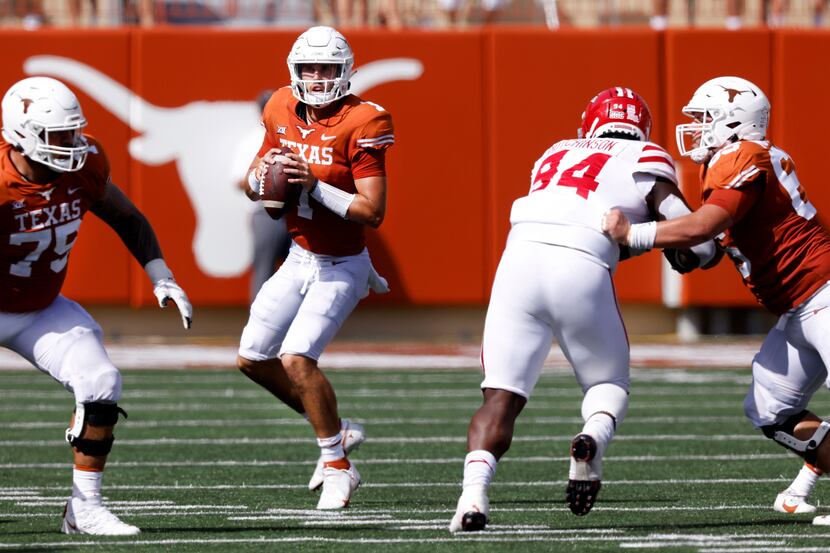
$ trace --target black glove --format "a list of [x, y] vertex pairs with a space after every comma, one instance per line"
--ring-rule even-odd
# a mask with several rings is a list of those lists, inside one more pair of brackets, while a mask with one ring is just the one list
[[700, 258], [690, 249], [664, 248], [663, 254], [674, 270], [681, 274], [689, 273], [700, 266]]

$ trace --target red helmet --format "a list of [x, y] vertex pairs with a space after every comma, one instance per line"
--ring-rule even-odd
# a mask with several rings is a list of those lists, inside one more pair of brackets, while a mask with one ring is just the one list
[[589, 102], [582, 115], [582, 124], [579, 133], [579, 138], [593, 138], [612, 133], [619, 133], [643, 141], [648, 141], [652, 122], [651, 115], [647, 104], [641, 96], [629, 88], [613, 87], [600, 92]]

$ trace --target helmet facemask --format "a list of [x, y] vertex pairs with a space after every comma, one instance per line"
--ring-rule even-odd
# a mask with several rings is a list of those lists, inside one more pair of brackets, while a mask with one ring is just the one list
[[[291, 76], [292, 88], [295, 97], [302, 102], [315, 107], [323, 107], [343, 97], [348, 94], [350, 74], [346, 74], [346, 63], [319, 63], [325, 67], [334, 67], [334, 74], [332, 78], [324, 79], [302, 79], [303, 66], [312, 65], [312, 63], [306, 63], [289, 64]], [[322, 85], [322, 90], [314, 90]]]
[[694, 122], [676, 126], [676, 140], [680, 155], [690, 157], [692, 161], [699, 164], [708, 161], [716, 149], [723, 145], [730, 137], [719, 138], [716, 133], [716, 123], [724, 120], [726, 116], [724, 110], [719, 108], [698, 108], [687, 106], [682, 109], [683, 114], [693, 119]]
[[[59, 172], [71, 172], [80, 170], [85, 164], [89, 148], [86, 138], [82, 135], [82, 130], [86, 125], [86, 120], [81, 117], [77, 121], [58, 126], [45, 126], [33, 121], [28, 122], [24, 127], [35, 139], [34, 150], [30, 153], [23, 152], [27, 157], [52, 169]], [[71, 142], [74, 146], [63, 146], [56, 144], [63, 141], [55, 138], [55, 133], [71, 133]]]

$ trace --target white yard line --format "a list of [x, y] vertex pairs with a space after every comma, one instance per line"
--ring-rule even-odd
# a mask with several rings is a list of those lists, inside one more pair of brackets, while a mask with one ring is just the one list
[[[188, 428], [237, 427], [308, 426], [308, 422], [300, 416], [288, 419], [194, 419], [129, 421], [129, 428]], [[742, 421], [733, 416], [696, 416], [681, 417], [638, 417], [626, 420], [626, 428], [636, 425], [661, 424], [693, 424], [697, 425], [726, 423]], [[351, 418], [352, 421], [373, 426], [441, 426], [453, 424], [462, 424], [466, 426], [467, 421], [456, 418], [413, 418]], [[2, 425], [8, 429], [63, 429], [67, 424], [65, 420], [51, 421], [9, 422]], [[530, 417], [519, 418], [522, 425], [546, 424], [582, 424], [582, 417]]]
[[[152, 492], [158, 491], [187, 490], [307, 490], [306, 484], [254, 484], [239, 483], [210, 485], [194, 484], [154, 484], [150, 485], [107, 484], [106, 488], [109, 492], [114, 490]], [[730, 485], [750, 485], [754, 483], [770, 483], [789, 482], [791, 478], [783, 475], [775, 478], [724, 479], [654, 479], [632, 480], [603, 480], [604, 486], [681, 485], [719, 484]], [[460, 487], [460, 481], [447, 482], [369, 482], [361, 485], [366, 488], [425, 488]], [[567, 480], [555, 480], [553, 481], [497, 481], [492, 485], [500, 487], [548, 487], [567, 485]], [[21, 490], [30, 492], [67, 491], [67, 486], [28, 486], [24, 488], [0, 488], [0, 496], [9, 491]]]
[[[88, 539], [84, 541], [67, 540], [63, 541], [34, 542], [25, 544], [11, 543], [0, 543], [0, 548], [37, 548], [99, 546], [154, 546], [244, 544], [329, 543], [362, 545], [425, 544], [477, 542], [525, 542], [580, 543], [590, 542], [617, 543], [622, 547], [637, 549], [647, 547], [650, 542], [640, 536], [620, 536], [617, 531], [611, 530], [604, 534], [588, 535], [581, 529], [576, 537], [573, 529], [541, 531], [534, 529], [523, 530], [485, 531], [473, 534], [459, 534], [436, 538], [335, 538], [320, 536], [233, 538], [204, 538], [145, 540], [98, 540]], [[698, 540], [695, 535], [679, 536], [674, 542], [666, 542], [666, 546], [690, 547], [704, 547], [707, 553], [747, 553], [755, 551], [767, 552], [806, 553], [826, 551], [827, 547], [786, 547], [783, 540], [789, 538], [805, 539], [804, 534], [794, 535], [769, 534], [758, 536], [735, 536], [721, 540], [714, 536], [709, 540]], [[811, 539], [830, 538], [830, 534], [810, 534]], [[691, 538], [688, 544], [677, 544], [685, 537]], [[563, 532], [571, 535], [562, 536]]]
[[[110, 344], [106, 347], [114, 364], [120, 368], [153, 368], [160, 369], [203, 368], [231, 368], [235, 366], [237, 346], [164, 344], [140, 344], [136, 345]], [[752, 358], [759, 348], [759, 343], [742, 343], [738, 344], [633, 344], [631, 348], [631, 365], [635, 367], [643, 366], [680, 367], [750, 367]], [[328, 369], [414, 369], [479, 368], [478, 349], [472, 347], [458, 348], [454, 354], [430, 355], [428, 346], [421, 349], [424, 353], [405, 351], [400, 353], [335, 351], [323, 354], [320, 360], [321, 367]], [[0, 369], [21, 369], [32, 367], [19, 356], [7, 350], [0, 350]], [[555, 368], [568, 366], [564, 357], [557, 347], [553, 347], [545, 365]]]
[[[342, 411], [355, 410], [359, 409], [361, 413], [379, 411], [391, 411], [397, 414], [401, 412], [426, 412], [433, 413], [437, 410], [462, 412], [469, 416], [481, 405], [481, 401], [463, 401], [441, 402], [439, 407], [435, 403], [409, 404], [402, 400], [394, 402], [366, 402], [338, 401]], [[678, 410], [706, 410], [725, 409], [741, 417], [741, 399], [726, 401], [703, 401], [696, 399], [685, 401], [678, 399], [664, 402], [648, 401], [648, 410], [668, 409], [674, 412]], [[142, 399], [139, 408], [142, 413], [165, 412], [198, 412], [205, 411], [213, 413], [217, 410], [217, 402], [184, 401], [173, 403], [155, 403]], [[65, 393], [62, 401], [57, 402], [16, 405], [5, 403], [0, 406], [0, 412], [35, 412], [39, 413], [46, 412], [66, 413], [71, 410], [71, 395]], [[547, 401], [532, 399], [525, 411], [565, 412], [569, 413], [578, 412], [580, 399], [577, 395], [569, 401]], [[228, 407], [238, 411], [265, 411], [272, 413], [283, 405], [277, 399], [270, 399], [260, 402], [247, 401], [241, 402], [237, 401]], [[629, 415], [640, 407], [635, 403], [629, 411]]]
[[[118, 446], [141, 446], [192, 445], [220, 446], [227, 445], [239, 446], [250, 445], [278, 445], [307, 444], [312, 442], [306, 437], [258, 438], [240, 437], [236, 438], [169, 438], [147, 439], [118, 439]], [[665, 435], [661, 434], [645, 435], [619, 435], [614, 438], [615, 442], [629, 441], [636, 442], [642, 441], [689, 442], [760, 441], [764, 439], [759, 435]], [[466, 436], [429, 436], [427, 437], [372, 437], [370, 441], [374, 444], [427, 444], [466, 443]], [[53, 447], [66, 444], [64, 440], [0, 440], [0, 447]], [[517, 436], [511, 441], [529, 443], [563, 441], [570, 442], [573, 438], [572, 434], [560, 435]]]
[[[613, 463], [632, 462], [640, 463], [645, 462], [663, 463], [668, 462], [728, 462], [793, 459], [792, 455], [784, 452], [775, 454], [682, 455], [612, 456], [604, 457], [605, 461]], [[175, 460], [175, 468], [204, 467], [238, 467], [315, 466], [316, 460], [295, 461], [275, 460], [215, 460], [209, 461]], [[463, 458], [408, 458], [362, 458], [358, 461], [360, 465], [412, 465], [463, 464]], [[569, 461], [569, 456], [506, 456], [499, 463], [555, 463]], [[112, 461], [107, 463], [108, 467], [121, 469], [136, 468], [141, 469], [163, 467], [172, 468], [170, 461]], [[71, 465], [68, 461], [64, 463], [10, 463], [0, 464], [0, 470], [35, 469], [65, 469]]]
[[[344, 399], [387, 398], [413, 399], [420, 402], [424, 399], [441, 399], [448, 398], [469, 399], [481, 397], [481, 392], [477, 385], [471, 387], [434, 389], [420, 387], [400, 388], [364, 387], [358, 390], [344, 389], [337, 390], [337, 396]], [[243, 399], [270, 400], [260, 389], [240, 389], [234, 388], [218, 389], [214, 387], [193, 387], [187, 390], [165, 389], [146, 389], [133, 387], [124, 389], [122, 401], [145, 399], [167, 399], [191, 396], [202, 398], [237, 400]], [[699, 396], [703, 397], [735, 395], [741, 399], [746, 393], [746, 386], [737, 386], [725, 389], [720, 386], [715, 393], [711, 388], [693, 389], [677, 385], [664, 388], [654, 388], [638, 391], [636, 397], [641, 399], [653, 397], [677, 397], [682, 398]], [[9, 389], [0, 391], [0, 399], [25, 400], [59, 400], [67, 398], [67, 392], [63, 390], [34, 390]], [[534, 390], [532, 397], [536, 399], [543, 398], [561, 398], [578, 399], [580, 395], [573, 386]]]

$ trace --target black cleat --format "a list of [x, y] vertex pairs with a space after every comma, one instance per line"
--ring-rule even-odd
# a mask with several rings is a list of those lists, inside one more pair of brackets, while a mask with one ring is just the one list
[[566, 489], [565, 498], [572, 513], [578, 516], [582, 516], [588, 514], [592, 508], [602, 484], [599, 479], [590, 479], [590, 468], [587, 464], [595, 458], [597, 451], [595, 439], [586, 434], [579, 434], [573, 440], [571, 446], [571, 457], [580, 464], [584, 464], [580, 471], [579, 479], [569, 479]]
[[569, 480], [566, 490], [566, 501], [572, 513], [578, 516], [582, 516], [588, 514], [592, 508], [602, 484], [599, 480], [584, 481], [576, 480]]
[[471, 531], [479, 531], [485, 528], [487, 521], [487, 517], [482, 512], [472, 511], [464, 514], [462, 521], [462, 530], [466, 532]]

